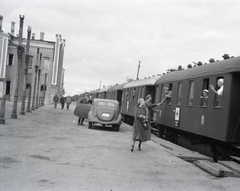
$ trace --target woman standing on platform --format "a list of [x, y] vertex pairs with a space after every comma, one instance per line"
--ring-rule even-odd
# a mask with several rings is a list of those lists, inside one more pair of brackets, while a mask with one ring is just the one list
[[132, 141], [132, 145], [131, 152], [133, 152], [135, 143], [137, 141], [139, 141], [138, 149], [140, 152], [142, 142], [147, 142], [145, 141], [151, 140], [151, 130], [150, 119], [150, 115], [148, 109], [145, 105], [145, 102], [143, 98], [141, 98], [138, 100], [138, 104], [135, 106], [134, 111], [134, 121], [133, 130]]

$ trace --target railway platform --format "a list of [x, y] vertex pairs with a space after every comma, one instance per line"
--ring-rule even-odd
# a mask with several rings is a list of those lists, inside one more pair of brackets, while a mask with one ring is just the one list
[[11, 112], [12, 102], [7, 101], [5, 117], [6, 125], [0, 125], [0, 191], [21, 190], [74, 190], [102, 190], [116, 191], [149, 190], [183, 190], [188, 191], [192, 190], [201, 191], [207, 190], [232, 191], [239, 190], [240, 184], [239, 178], [235, 176], [229, 176], [217, 177], [196, 166], [192, 161], [210, 161], [209, 158], [183, 148], [152, 135], [152, 140], [142, 144], [142, 151], [135, 150], [131, 152], [131, 145], [132, 127], [122, 123], [119, 133], [107, 127], [95, 126], [89, 130], [86, 121], [83, 126], [77, 126], [77, 117], [72, 114], [76, 104], [71, 104], [69, 110], [60, 108], [60, 104], [55, 110], [53, 105], [47, 105], [24, 115], [19, 115], [20, 102], [18, 108], [18, 115], [17, 119], [11, 119]]

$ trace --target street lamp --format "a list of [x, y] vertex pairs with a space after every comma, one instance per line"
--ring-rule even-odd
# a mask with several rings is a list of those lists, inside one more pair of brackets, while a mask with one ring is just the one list
[[40, 107], [39, 104], [39, 86], [40, 82], [41, 70], [41, 65], [42, 57], [42, 53], [40, 53], [40, 63], [38, 69], [38, 80], [37, 87], [36, 102], [35, 109], [38, 109]]
[[22, 18], [20, 14], [20, 24], [19, 35], [19, 39], [17, 49], [18, 61], [17, 66], [16, 79], [15, 77], [16, 82], [16, 86], [14, 96], [14, 101], [12, 111], [11, 118], [13, 119], [17, 119], [17, 108], [18, 96], [19, 80], [20, 68], [22, 64], [22, 54], [24, 50], [23, 46], [22, 45], [22, 41], [23, 27], [24, 15]]
[[29, 26], [27, 32], [28, 32], [27, 41], [26, 52], [25, 67], [25, 83], [23, 83], [24, 85], [24, 89], [22, 97], [22, 105], [20, 115], [25, 115], [25, 101], [26, 97], [27, 85], [28, 67], [29, 61], [29, 49], [30, 43], [31, 29]]
[[33, 95], [32, 108], [30, 109], [35, 110], [35, 105], [34, 107], [35, 103], [35, 98], [36, 88], [37, 78], [38, 66], [39, 68], [38, 64], [39, 52], [39, 47], [37, 50], [37, 58], [35, 68], [35, 77], [34, 84]]

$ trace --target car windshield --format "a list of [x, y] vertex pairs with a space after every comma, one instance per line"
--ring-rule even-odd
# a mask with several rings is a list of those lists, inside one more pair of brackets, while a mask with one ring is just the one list
[[114, 104], [109, 102], [98, 102], [98, 105], [103, 106], [115, 107], [114, 106]]

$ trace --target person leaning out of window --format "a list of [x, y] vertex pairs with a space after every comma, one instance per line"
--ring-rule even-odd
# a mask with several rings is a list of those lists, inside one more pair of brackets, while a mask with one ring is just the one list
[[211, 83], [210, 87], [212, 91], [216, 94], [217, 94], [217, 101], [216, 99], [217, 103], [217, 104], [215, 105], [220, 106], [222, 94], [223, 94], [224, 84], [224, 80], [225, 79], [221, 78], [219, 80], [218, 78], [217, 84], [217, 88], [218, 88], [216, 91], [213, 85]]

